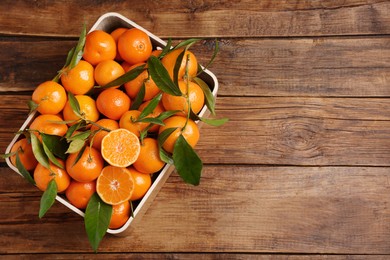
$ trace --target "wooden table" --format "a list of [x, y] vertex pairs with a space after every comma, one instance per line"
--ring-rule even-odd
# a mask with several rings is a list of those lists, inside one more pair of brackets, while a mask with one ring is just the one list
[[52, 259], [56, 257], [77, 259], [94, 257], [102, 259], [130, 258], [227, 259], [290, 258], [294, 259], [331, 258], [388, 258], [390, 250], [390, 0], [300, 1], [207, 1], [91, 1], [85, 0], [53, 1], [17, 1], [3, 0], [0, 4], [0, 146], [2, 153], [26, 117], [28, 111], [26, 103], [37, 84], [51, 78], [62, 65], [67, 52], [76, 42], [82, 23], [91, 26], [101, 14], [111, 11], [119, 12], [165, 40], [171, 37], [176, 41], [192, 37], [207, 37], [205, 41], [193, 48], [204, 62], [212, 52], [213, 39], [218, 36], [221, 50], [211, 69], [217, 76], [220, 84], [217, 103], [217, 116], [231, 119], [225, 126], [217, 127], [203, 126], [197, 150], [205, 164], [200, 187], [194, 187], [184, 184], [176, 173], [172, 174], [138, 225], [128, 237], [105, 236], [97, 255], [92, 252], [80, 217], [57, 202], [43, 219], [38, 218], [40, 192], [9, 169], [3, 159], [0, 168], [0, 257]]

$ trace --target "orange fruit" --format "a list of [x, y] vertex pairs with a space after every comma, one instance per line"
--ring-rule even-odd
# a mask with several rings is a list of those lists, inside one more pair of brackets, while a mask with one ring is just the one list
[[[90, 96], [84, 95], [75, 95], [75, 97], [78, 102], [80, 107], [81, 117], [85, 120], [89, 120], [93, 122], [96, 122], [99, 118], [99, 112], [97, 109], [95, 100], [93, 100]], [[74, 112], [68, 100], [63, 110], [63, 114], [65, 122], [66, 121], [76, 121], [80, 119]], [[73, 123], [68, 123], [68, 125], [71, 125], [75, 123]]]
[[[146, 117], [151, 117], [155, 118], [159, 116], [162, 112], [166, 111], [165, 110], [161, 102], [161, 100], [156, 107], [153, 111], [151, 111], [153, 112]], [[138, 110], [142, 112], [145, 108], [150, 102], [150, 100], [145, 102], [144, 102], [139, 106]], [[160, 126], [158, 125], [154, 125], [147, 131], [152, 132], [156, 132], [158, 131]]]
[[[103, 130], [99, 130], [100, 128], [96, 125], [92, 125], [91, 130], [93, 132], [98, 131], [91, 137], [90, 142], [92, 142], [92, 147], [100, 151], [101, 149], [101, 143], [104, 136], [108, 134], [108, 131], [101, 129]], [[119, 128], [119, 125], [117, 121], [110, 119], [109, 119], [103, 118], [105, 119], [101, 119], [95, 123], [98, 124], [100, 126], [110, 130], [114, 130]]]
[[143, 31], [137, 28], [132, 28], [123, 33], [118, 39], [118, 50], [121, 57], [127, 62], [131, 64], [137, 64], [135, 63], [145, 62], [149, 57], [152, 51], [152, 44], [149, 36]]
[[141, 146], [140, 153], [137, 159], [133, 164], [134, 168], [140, 172], [143, 173], [147, 174], [151, 174], [157, 172], [163, 168], [165, 164], [160, 158], [159, 153], [159, 148], [157, 140], [153, 138], [147, 137], [142, 140]]
[[40, 115], [35, 118], [31, 124], [29, 128], [29, 129], [34, 130], [36, 130], [43, 133], [53, 135], [63, 136], [67, 133], [68, 128], [66, 124], [60, 123], [64, 121], [63, 120], [60, 116], [56, 115], [44, 114], [46, 115]]
[[68, 71], [65, 71], [61, 76], [61, 82], [65, 89], [69, 92], [73, 93], [74, 95], [85, 94], [92, 89], [95, 83], [94, 76], [94, 69], [92, 65], [88, 62], [83, 60], [80, 60], [75, 67]]
[[134, 163], [137, 159], [139, 155], [140, 151], [140, 142], [137, 136], [133, 133], [126, 129], [120, 128], [115, 130], [110, 131], [102, 140], [101, 147], [101, 153], [106, 162], [113, 166], [122, 167], [127, 167]]
[[[180, 90], [184, 94], [181, 96], [177, 96], [171, 95], [167, 93], [163, 93], [161, 101], [166, 111], [167, 110], [178, 110], [183, 111], [178, 114], [181, 115], [186, 116], [189, 111], [187, 97], [190, 103], [191, 109], [195, 114], [199, 113], [202, 108], [204, 104], [204, 93], [198, 84], [190, 81], [185, 81], [181, 80], [178, 82]], [[186, 86], [188, 82], [188, 87]]]
[[96, 181], [86, 182], [80, 182], [73, 180], [72, 180], [65, 192], [66, 197], [71, 204], [80, 209], [85, 209], [92, 195], [95, 193], [96, 189]]
[[150, 174], [145, 174], [138, 171], [132, 167], [127, 168], [130, 172], [134, 180], [134, 189], [132, 195], [130, 199], [131, 201], [135, 201], [140, 199], [144, 197], [144, 196], [151, 186], [152, 182]]
[[[128, 28], [120, 27], [118, 28], [117, 28], [113, 31], [110, 33], [114, 40], [115, 40], [116, 44], [118, 43], [118, 39], [124, 32], [128, 30]], [[122, 61], [123, 60], [120, 55], [118, 50], [115, 58], [115, 60], [120, 61]]]
[[[94, 71], [94, 78], [98, 85], [103, 86], [118, 78], [124, 74], [125, 74], [125, 72], [122, 66], [117, 62], [113, 60], [105, 60], [97, 64]], [[120, 86], [115, 86], [118, 87]]]
[[134, 187], [134, 181], [130, 172], [127, 168], [111, 166], [107, 166], [103, 168], [97, 180], [96, 190], [101, 199], [106, 203], [112, 205], [116, 205], [120, 204], [129, 200], [132, 194]]
[[[191, 52], [192, 51], [187, 50], [184, 55], [181, 64], [178, 74], [178, 79], [182, 79], [185, 75], [187, 65], [188, 67], [188, 75], [190, 79], [196, 76], [198, 68], [198, 64], [196, 56]], [[161, 60], [162, 63], [167, 70], [171, 78], [173, 79], [174, 68], [176, 63], [177, 58], [181, 52], [185, 49], [177, 49], [170, 52], [164, 56]], [[187, 58], [188, 56], [188, 60], [187, 62]]]
[[[143, 84], [145, 84], [145, 93], [143, 101], [151, 100], [154, 97], [159, 93], [160, 93], [160, 90], [153, 80], [149, 75], [148, 71], [146, 70], [145, 70], [136, 78], [132, 80], [125, 83], [124, 85], [126, 92], [129, 96], [130, 98], [135, 99]], [[129, 71], [145, 63], [139, 63], [130, 67], [127, 71]]]
[[[14, 144], [11, 149], [11, 153], [17, 152], [19, 156], [21, 162], [25, 169], [29, 171], [34, 169], [37, 166], [38, 162], [35, 157], [32, 151], [32, 147], [30, 143], [28, 142], [27, 138], [23, 138], [14, 143]], [[12, 164], [16, 166], [16, 154], [12, 156], [10, 158]]]
[[[173, 116], [164, 120], [165, 126], [160, 126], [159, 133], [163, 132], [165, 129], [172, 128], [177, 128], [165, 141], [162, 146], [166, 151], [171, 153], [173, 152], [175, 143], [181, 133], [191, 147], [195, 147], [199, 139], [200, 135], [198, 127], [194, 121], [189, 118], [187, 124], [186, 123], [187, 118], [180, 116]], [[184, 125], [186, 127], [183, 129]]]
[[114, 39], [111, 35], [104, 31], [100, 30], [96, 30], [87, 34], [84, 49], [83, 58], [94, 66], [100, 62], [106, 60], [113, 60], [116, 56], [117, 49], [116, 44]]
[[67, 95], [65, 89], [59, 84], [53, 81], [47, 81], [40, 84], [34, 91], [32, 95], [32, 101], [38, 104], [37, 111], [42, 114], [58, 114], [64, 107], [67, 100]]
[[96, 105], [99, 112], [109, 118], [115, 120], [119, 120], [124, 113], [130, 109], [131, 101], [127, 94], [122, 91], [118, 89], [112, 88], [108, 88], [101, 92], [98, 96], [96, 100]]
[[162, 52], [162, 50], [160, 49], [155, 49], [157, 50], [153, 50], [151, 54], [151, 56], [153, 56], [158, 57]]
[[131, 209], [130, 202], [128, 201], [126, 201], [122, 203], [117, 205], [113, 205], [112, 209], [112, 213], [109, 225], [110, 230], [111, 229], [117, 229], [123, 226], [127, 221], [130, 217]]
[[[47, 188], [48, 183], [53, 179], [54, 179], [57, 185], [57, 192], [60, 193], [65, 191], [68, 187], [70, 183], [71, 179], [70, 177], [64, 169], [62, 169], [55, 165], [50, 162], [49, 169], [48, 169], [43, 166], [39, 162], [34, 171], [34, 179], [36, 183], [36, 185], [41, 191], [45, 191]], [[59, 163], [64, 166], [64, 162], [62, 160], [58, 159]]]
[[140, 111], [136, 110], [129, 110], [122, 115], [119, 121], [119, 124], [120, 128], [123, 128], [128, 130], [135, 134], [138, 137], [140, 137], [140, 132], [146, 128], [149, 124], [150, 123], [140, 122], [136, 122], [136, 121], [141, 113]]
[[99, 151], [92, 147], [87, 146], [83, 152], [76, 164], [75, 162], [79, 152], [76, 152], [69, 155], [66, 160], [66, 169], [69, 175], [75, 180], [81, 182], [89, 182], [95, 180], [99, 175], [104, 166], [104, 162], [102, 157]]

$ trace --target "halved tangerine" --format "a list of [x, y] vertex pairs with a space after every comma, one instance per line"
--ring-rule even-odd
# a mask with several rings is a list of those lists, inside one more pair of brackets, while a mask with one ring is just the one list
[[96, 185], [96, 189], [97, 193], [102, 200], [106, 203], [112, 205], [117, 205], [129, 200], [131, 198], [134, 188], [134, 180], [129, 170], [125, 168], [112, 166], [107, 166], [103, 168], [103, 169], [97, 180]]
[[101, 153], [106, 162], [113, 166], [120, 167], [127, 167], [134, 163], [137, 159], [140, 153], [140, 141], [138, 137], [133, 133], [128, 130], [123, 128], [120, 128], [115, 130], [110, 131], [102, 140], [101, 147]]

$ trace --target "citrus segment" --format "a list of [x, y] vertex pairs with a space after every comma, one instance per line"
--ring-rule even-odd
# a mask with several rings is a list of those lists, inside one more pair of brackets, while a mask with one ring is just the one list
[[102, 140], [101, 147], [101, 153], [106, 162], [113, 166], [122, 167], [127, 167], [134, 163], [137, 159], [140, 153], [140, 142], [137, 136], [133, 133], [126, 129], [121, 128], [114, 130], [110, 131]]
[[117, 205], [129, 200], [131, 198], [134, 188], [134, 181], [132, 176], [129, 170], [125, 168], [112, 166], [107, 166], [103, 168], [97, 180], [96, 189], [97, 193], [104, 202], [111, 205]]

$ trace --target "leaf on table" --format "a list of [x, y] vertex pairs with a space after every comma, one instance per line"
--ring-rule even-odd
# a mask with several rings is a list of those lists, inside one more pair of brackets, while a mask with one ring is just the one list
[[50, 180], [47, 187], [42, 196], [40, 201], [39, 218], [42, 218], [51, 207], [54, 203], [56, 198], [57, 192], [57, 185], [54, 179], [53, 179], [51, 180]]
[[185, 139], [183, 135], [179, 135], [178, 139], [176, 140], [173, 152], [173, 157], [174, 165], [178, 173], [185, 182], [194, 185], [199, 185], [200, 181], [203, 164], [201, 160], [197, 154]]
[[94, 193], [88, 203], [85, 213], [85, 217], [84, 219], [86, 232], [91, 245], [94, 251], [96, 252], [100, 243], [107, 231], [110, 221], [112, 213], [112, 206], [105, 203], [101, 200], [97, 193]]

